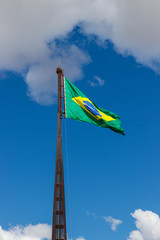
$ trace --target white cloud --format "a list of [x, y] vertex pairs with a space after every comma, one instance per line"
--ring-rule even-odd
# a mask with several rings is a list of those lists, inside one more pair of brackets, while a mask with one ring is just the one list
[[[47, 224], [43, 224], [31, 225], [32, 224], [25, 226], [25, 227], [21, 225], [18, 225], [14, 227], [11, 227], [7, 230], [2, 229], [1, 225], [0, 228], [0, 240], [51, 240], [52, 230], [52, 226]], [[79, 237], [75, 239], [78, 240], [85, 240], [85, 238], [83, 237]], [[71, 238], [70, 240], [72, 240]]]
[[95, 214], [97, 213], [91, 213], [93, 212], [86, 211], [86, 214], [89, 215], [90, 215], [96, 219], [97, 218], [99, 217]]
[[[52, 75], [58, 63], [58, 59], [62, 52], [63, 66], [68, 75], [72, 73], [75, 79], [82, 77], [82, 66], [89, 62], [89, 58], [78, 48], [73, 45], [67, 48], [57, 47], [50, 48], [48, 43], [53, 42], [58, 38], [62, 40], [66, 38], [67, 34], [79, 23], [82, 31], [87, 35], [91, 34], [96, 35], [101, 42], [108, 40], [112, 41], [116, 50], [122, 54], [126, 55], [130, 54], [134, 56], [138, 62], [150, 67], [160, 73], [160, 33], [159, 29], [160, 15], [160, 0], [136, 0], [132, 1], [124, 0], [84, 0], [80, 1], [70, 0], [22, 0], [4, 0], [0, 0], [0, 56], [0, 70], [6, 70], [17, 71], [25, 77], [29, 88], [28, 93], [34, 100], [43, 104], [50, 104], [54, 101], [55, 89], [55, 76]], [[29, 70], [26, 76], [26, 68]]]
[[83, 24], [84, 29], [87, 34], [95, 34], [102, 40], [110, 39], [114, 44], [116, 49], [121, 53], [126, 55], [130, 54], [134, 56], [137, 61], [152, 68], [157, 71], [159, 71], [160, 57], [160, 33], [158, 29], [159, 25], [160, 17], [159, 13], [160, 9], [160, 2], [157, 0], [154, 1], [150, 0], [137, 0], [133, 1], [123, 0], [102, 0], [98, 1], [94, 1], [94, 8], [95, 6], [94, 14], [87, 19]]
[[[42, 0], [15, 0], [17, 1], [8, 0], [4, 1], [0, 0], [0, 37], [0, 71], [4, 70], [9, 70], [18, 72], [23, 75], [28, 86], [28, 95], [34, 100], [42, 104], [52, 104], [55, 98], [57, 77], [55, 73], [59, 60], [60, 56], [62, 60], [62, 65], [67, 74], [68, 77], [75, 80], [83, 76], [82, 66], [90, 61], [90, 58], [84, 52], [74, 45], [69, 46], [64, 43], [64, 44], [58, 47], [54, 41], [58, 38], [62, 40], [72, 30], [74, 26], [79, 20], [78, 8], [80, 4], [76, 7], [73, 0], [66, 1], [62, 0], [58, 1], [46, 0], [45, 2]], [[85, 5], [85, 1], [84, 3], [81, 5]]]
[[136, 219], [136, 224], [137, 230], [131, 232], [129, 237], [128, 240], [159, 240], [160, 238], [160, 217], [155, 213], [151, 211], [144, 211], [140, 209], [138, 210], [136, 210], [132, 215], [131, 213], [132, 217]]
[[97, 87], [97, 84], [96, 83], [89, 80], [88, 79], [88, 83], [89, 83], [91, 87]]
[[102, 217], [98, 216], [97, 215], [97, 214], [92, 212], [86, 211], [86, 214], [91, 216], [95, 219], [99, 219], [98, 218], [102, 219], [108, 223], [110, 223], [111, 227], [111, 228], [114, 232], [117, 228], [119, 224], [120, 225], [122, 222], [121, 220], [117, 219], [114, 218], [110, 216], [106, 217], [107, 216], [100, 216]]
[[92, 81], [88, 80], [88, 81], [91, 86], [92, 87], [103, 86], [105, 82], [104, 80], [97, 76], [94, 76], [94, 79], [97, 81]]
[[25, 227], [19, 225], [15, 227], [11, 228], [8, 230], [3, 230], [1, 226], [0, 227], [0, 240], [45, 240], [50, 240], [51, 238], [51, 226], [50, 226], [47, 224], [38, 224], [36, 225], [29, 225]]
[[138, 231], [134, 230], [136, 231], [132, 231], [130, 234], [130, 238], [129, 236], [128, 240], [144, 240], [142, 234]]
[[[129, 236], [128, 240], [159, 240], [160, 238], [160, 216], [155, 213], [151, 211], [144, 211], [140, 209], [132, 213], [132, 217], [136, 219], [136, 225], [137, 229], [132, 231], [129, 235]], [[0, 225], [0, 240], [50, 240], [51, 238], [51, 234], [52, 228], [50, 225], [46, 224], [39, 224], [35, 225], [28, 225], [26, 226], [18, 225], [14, 227], [10, 227], [8, 230], [4, 230]], [[111, 228], [114, 232], [116, 230], [118, 225], [122, 223], [122, 221], [117, 219], [115, 219], [112, 217], [102, 217], [105, 221], [110, 223], [111, 224]], [[81, 236], [77, 238], [75, 239], [77, 240], [85, 240], [85, 238]], [[93, 216], [93, 217], [97, 216], [97, 215], [87, 211], [86, 213]]]
[[111, 228], [114, 232], [117, 228], [118, 226], [119, 225], [123, 222], [121, 220], [113, 218], [114, 217], [108, 216], [110, 217], [103, 217], [103, 218], [106, 222], [111, 224]]
[[104, 80], [97, 76], [93, 77], [96, 79], [99, 85], [99, 86], [103, 86], [105, 82]]
[[64, 74], [68, 69], [67, 77], [71, 80], [73, 81], [83, 76], [82, 65], [87, 64], [90, 60], [89, 56], [82, 51], [77, 47], [74, 45], [70, 45], [72, 46], [63, 46], [63, 48], [54, 46], [55, 47], [51, 49], [55, 52], [54, 58], [53, 56], [52, 59], [45, 59], [37, 64], [34, 64], [30, 67], [25, 79], [26, 82], [28, 86], [28, 94], [32, 99], [41, 104], [45, 104], [49, 105], [53, 103], [54, 102], [57, 88], [57, 78], [56, 69], [59, 57], [60, 56], [62, 60], [62, 64], [64, 69]]

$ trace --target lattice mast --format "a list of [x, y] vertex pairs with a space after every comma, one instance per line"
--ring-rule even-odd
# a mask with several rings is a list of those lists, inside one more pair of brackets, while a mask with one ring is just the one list
[[65, 203], [64, 182], [63, 162], [62, 145], [62, 138], [61, 129], [62, 109], [62, 97], [63, 99], [62, 93], [62, 89], [64, 85], [63, 80], [63, 69], [59, 66], [56, 70], [56, 71], [58, 75], [58, 115], [57, 136], [56, 157], [55, 179], [54, 192], [54, 200], [53, 213], [52, 234], [52, 240], [67, 240], [66, 233], [66, 226], [65, 207]]

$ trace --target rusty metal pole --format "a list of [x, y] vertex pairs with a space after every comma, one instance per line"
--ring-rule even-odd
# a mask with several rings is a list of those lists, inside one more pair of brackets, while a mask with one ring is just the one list
[[62, 81], [63, 71], [61, 67], [57, 67], [56, 71], [58, 75], [58, 117], [57, 136], [56, 157], [55, 179], [54, 192], [54, 198], [53, 213], [52, 234], [52, 240], [67, 240], [66, 231], [66, 227], [65, 206], [65, 202], [64, 181], [63, 163], [62, 146], [62, 139], [61, 128], [62, 108]]

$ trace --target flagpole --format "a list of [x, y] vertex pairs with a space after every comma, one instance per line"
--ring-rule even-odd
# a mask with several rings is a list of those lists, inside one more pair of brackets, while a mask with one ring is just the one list
[[65, 202], [64, 181], [63, 163], [62, 144], [62, 136], [61, 129], [62, 109], [62, 84], [63, 70], [61, 67], [57, 67], [56, 71], [58, 75], [58, 105], [57, 134], [56, 157], [55, 177], [54, 192], [53, 216], [52, 229], [52, 240], [67, 240], [66, 233], [66, 225], [65, 206]]

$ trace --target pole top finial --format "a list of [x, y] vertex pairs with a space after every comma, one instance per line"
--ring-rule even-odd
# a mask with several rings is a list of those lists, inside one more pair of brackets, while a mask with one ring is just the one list
[[63, 73], [63, 70], [59, 65], [56, 70], [57, 75], [59, 73]]

